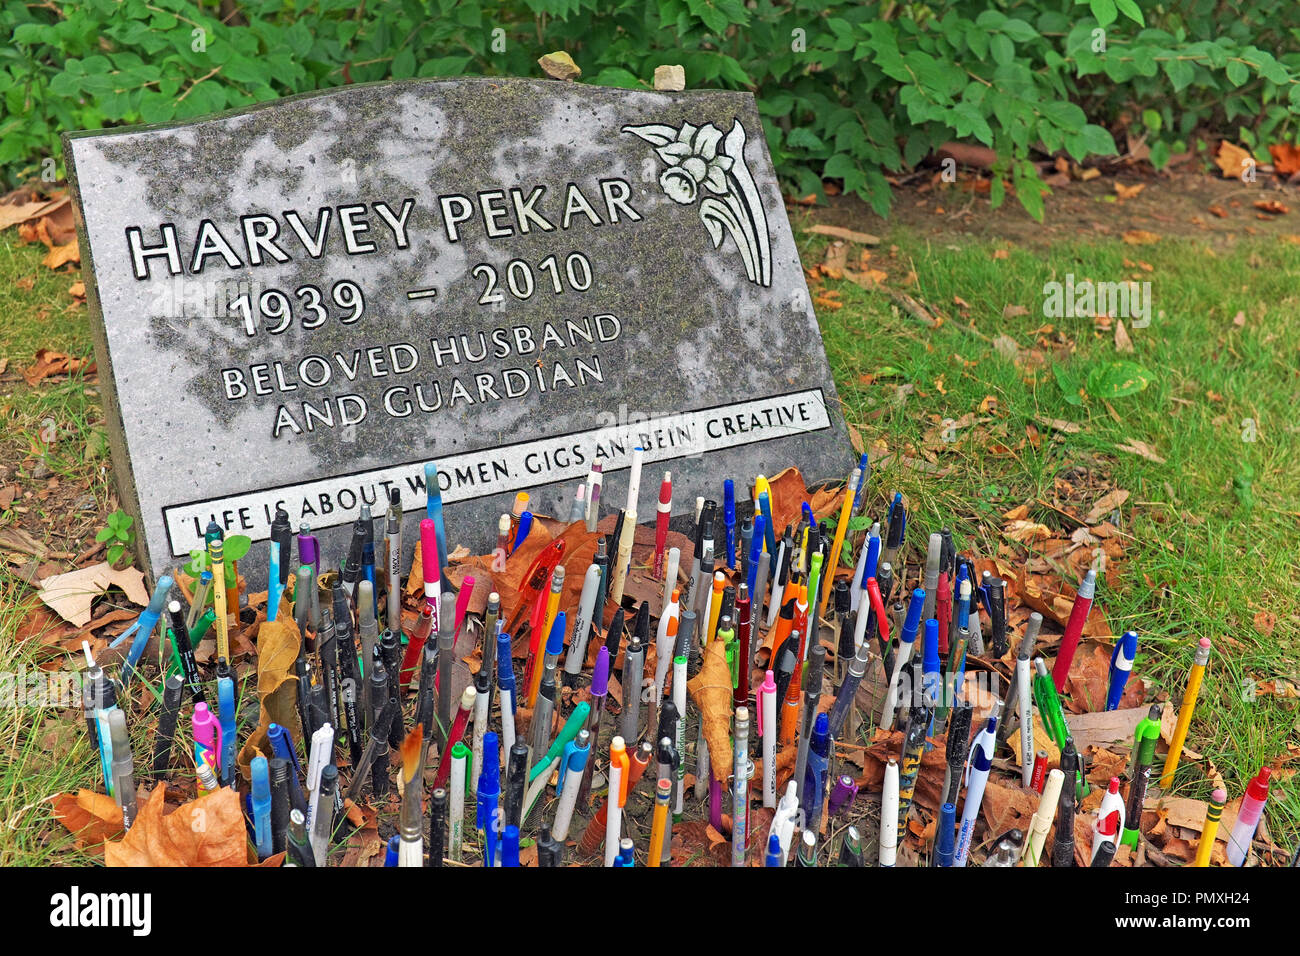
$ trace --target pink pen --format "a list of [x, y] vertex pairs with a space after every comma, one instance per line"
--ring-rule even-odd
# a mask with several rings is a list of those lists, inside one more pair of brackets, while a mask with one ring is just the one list
[[765, 807], [776, 808], [776, 767], [777, 719], [777, 689], [773, 672], [767, 669], [764, 680], [759, 689], [758, 732], [762, 739], [763, 771], [763, 799]]
[[467, 575], [463, 580], [458, 592], [455, 610], [454, 633], [458, 638], [476, 582], [475, 577]]
[[195, 743], [195, 756], [196, 764], [206, 759], [215, 764], [215, 756], [221, 752], [221, 729], [218, 719], [211, 713], [207, 703], [199, 702], [195, 706], [192, 718], [192, 726]]
[[436, 532], [436, 524], [431, 518], [421, 519], [420, 528], [422, 572], [426, 602], [430, 608], [432, 617], [432, 630], [436, 633], [439, 627], [439, 608], [441, 592]]
[[1248, 856], [1260, 818], [1268, 797], [1272, 770], [1265, 765], [1248, 785], [1235, 822], [1227, 840], [1226, 853], [1228, 863], [1233, 866], [1243, 866]]

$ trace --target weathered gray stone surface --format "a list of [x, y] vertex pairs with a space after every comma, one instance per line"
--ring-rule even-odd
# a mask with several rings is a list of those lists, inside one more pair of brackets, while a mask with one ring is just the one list
[[[724, 91], [650, 93], [530, 80], [469, 79], [368, 85], [294, 98], [186, 125], [71, 134], [66, 145], [78, 201], [118, 485], [141, 521], [147, 559], [157, 574], [199, 545], [201, 528], [213, 514], [233, 533], [265, 540], [276, 502], [319, 535], [329, 565], [341, 558], [358, 501], [399, 486], [407, 512], [404, 540], [412, 548], [424, 509], [423, 462], [439, 462], [450, 542], [490, 550], [498, 516], [526, 488], [537, 511], [567, 516], [572, 493], [596, 454], [605, 460], [605, 510], [623, 506], [631, 447], [648, 445], [639, 518], [650, 520], [662, 470], [674, 472], [676, 514], [692, 510], [697, 495], [719, 498], [725, 476], [746, 488], [754, 476], [797, 463], [809, 479], [843, 476], [853, 465], [825, 355], [752, 97]], [[256, 585], [265, 579], [265, 560], [250, 557], [246, 571]]]

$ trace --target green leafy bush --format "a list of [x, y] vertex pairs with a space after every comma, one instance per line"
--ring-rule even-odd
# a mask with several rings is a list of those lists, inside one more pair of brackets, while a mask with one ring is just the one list
[[837, 179], [883, 214], [890, 204], [888, 176], [913, 167], [948, 139], [975, 140], [997, 151], [991, 201], [1003, 202], [1007, 178], [1024, 207], [1041, 218], [1043, 186], [1030, 156], [1063, 151], [1077, 160], [1116, 152], [1112, 128], [1145, 137], [1157, 168], [1189, 147], [1196, 133], [1238, 138], [1265, 158], [1264, 145], [1292, 138], [1300, 91], [1300, 27], [1290, 25], [1290, 4], [1262, 1], [1157, 3], [1147, 0], [936, 0], [930, 3], [864, 2], [857, 0], [655, 0], [384, 0], [367, 4], [343, 0], [245, 0], [228, 21], [188, 0], [81, 0], [40, 5], [3, 0], [0, 21], [15, 41], [0, 52], [0, 166], [11, 181], [53, 170], [60, 131], [184, 119], [304, 91], [379, 79], [457, 75], [537, 75], [536, 56], [559, 48], [569, 51], [585, 71], [582, 81], [624, 87], [643, 86], [658, 64], [681, 63], [694, 87], [718, 86], [756, 91], [778, 171], [791, 189], [821, 195], [823, 178]]

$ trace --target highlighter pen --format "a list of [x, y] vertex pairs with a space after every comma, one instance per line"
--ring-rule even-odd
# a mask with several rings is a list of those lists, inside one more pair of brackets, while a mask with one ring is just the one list
[[[448, 855], [453, 862], [460, 862], [463, 853], [465, 802], [467, 779], [470, 774], [469, 758], [471, 752], [462, 741], [458, 741], [451, 750], [451, 771], [448, 783], [450, 790], [448, 797], [450, 828]], [[430, 847], [432, 855], [436, 840], [431, 820]]]
[[167, 604], [168, 595], [173, 583], [171, 576], [163, 575], [157, 581], [148, 606], [139, 616], [135, 623], [115, 639], [109, 646], [114, 648], [134, 634], [121, 670], [120, 681], [123, 688], [129, 686], [131, 677]]
[[[655, 548], [652, 569], [652, 579], [657, 580], [663, 579], [665, 552], [672, 505], [672, 486], [671, 471], [665, 471], [661, 484], [656, 512]], [[665, 580], [665, 588], [671, 589], [674, 582]]]
[[438, 615], [440, 606], [441, 586], [441, 567], [438, 563], [437, 529], [432, 519], [425, 517], [420, 523], [421, 566], [425, 601], [434, 617], [432, 624], [433, 629], [437, 630], [439, 626]]
[[1174, 774], [1178, 764], [1197, 700], [1203, 677], [1213, 647], [1209, 638], [1201, 638], [1196, 649], [1192, 668], [1186, 689], [1180, 704], [1178, 718], [1160, 780], [1160, 787], [1167, 790], [1172, 786]]
[[124, 829], [129, 829], [136, 817], [137, 807], [133, 756], [127, 731], [125, 713], [119, 708], [115, 707], [108, 715], [109, 734], [112, 744], [112, 762], [110, 770], [113, 782], [112, 793], [115, 801], [122, 810]]
[[1052, 672], [1053, 683], [1058, 694], [1064, 692], [1066, 679], [1094, 599], [1096, 584], [1096, 572], [1090, 568], [1079, 586], [1058, 652]]

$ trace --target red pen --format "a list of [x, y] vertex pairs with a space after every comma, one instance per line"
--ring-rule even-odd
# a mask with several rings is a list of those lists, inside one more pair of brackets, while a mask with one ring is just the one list
[[1052, 673], [1053, 682], [1058, 694], [1064, 693], [1065, 682], [1095, 596], [1096, 576], [1095, 570], [1089, 569], [1079, 587], [1066, 628], [1059, 647]]
[[435, 790], [445, 785], [448, 779], [452, 764], [451, 753], [452, 749], [462, 738], [477, 696], [476, 688], [471, 684], [466, 687], [459, 703], [459, 708], [453, 720], [449, 735], [441, 756], [438, 769], [432, 786]]
[[421, 615], [416, 627], [410, 636], [399, 673], [401, 689], [405, 690], [413, 679], [420, 666], [424, 647], [432, 630], [432, 615], [430, 606], [426, 604], [421, 610]]
[[656, 539], [652, 575], [655, 580], [660, 579], [664, 572], [664, 558], [672, 504], [672, 489], [671, 472], [666, 470], [661, 485], [657, 509], [656, 526]]
[[872, 609], [876, 612], [876, 619], [878, 630], [882, 644], [887, 647], [890, 640], [889, 621], [884, 606], [878, 583], [875, 577], [869, 577], [866, 583], [867, 590]]
[[742, 582], [739, 587], [736, 601], [738, 653], [737, 683], [733, 696], [733, 703], [737, 706], [746, 705], [749, 695], [750, 669], [752, 665], [751, 650], [751, 604], [746, 584]]

